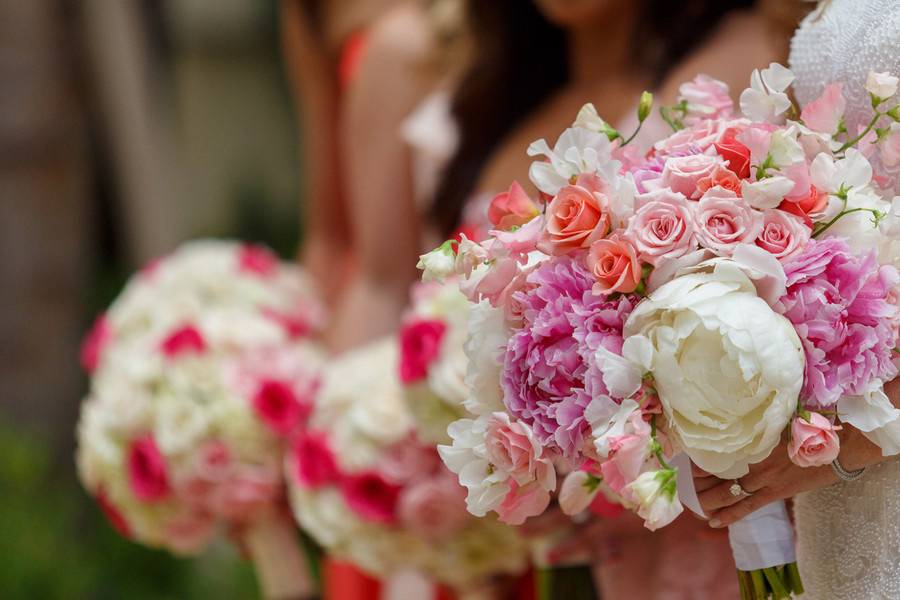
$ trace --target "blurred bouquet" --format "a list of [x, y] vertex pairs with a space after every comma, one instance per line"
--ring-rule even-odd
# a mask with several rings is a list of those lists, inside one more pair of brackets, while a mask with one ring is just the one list
[[82, 363], [91, 375], [90, 393], [83, 405], [78, 430], [77, 464], [81, 480], [120, 533], [136, 541], [182, 554], [200, 552], [222, 525], [238, 536], [256, 561], [267, 596], [309, 592], [293, 526], [282, 514], [285, 498], [281, 465], [285, 440], [305, 427], [317, 389], [322, 357], [308, 337], [320, 326], [323, 316], [311, 284], [298, 269], [281, 263], [265, 248], [228, 242], [203, 241], [190, 243], [135, 275], [106, 313], [97, 320], [82, 349]]
[[[751, 86], [740, 95], [744, 117], [734, 116], [726, 85], [703, 76], [682, 86], [679, 104], [661, 110], [675, 132], [642, 157], [588, 104], [552, 149], [541, 139], [528, 152], [544, 159], [531, 165], [530, 177], [542, 196], [533, 200], [516, 184], [493, 200], [489, 217], [496, 227], [487, 241], [448, 243], [421, 258], [425, 281], [455, 275], [479, 326], [469, 344], [470, 411], [477, 415], [450, 425], [451, 444], [439, 448], [444, 461], [468, 489], [468, 508], [478, 516], [494, 510], [506, 522], [518, 523], [547, 509], [560, 471], [574, 470], [560, 487], [559, 502], [567, 513], [583, 511], [604, 483], [654, 529], [668, 524], [680, 513], [678, 468], [669, 463], [680, 452], [710, 474], [732, 480], [771, 454], [788, 429], [790, 459], [802, 467], [831, 463], [838, 455], [837, 421], [853, 424], [890, 455], [900, 451], [900, 415], [883, 392], [883, 384], [898, 375], [893, 361], [897, 344], [900, 198], [888, 200], [895, 184], [885, 169], [894, 164], [900, 130], [895, 76], [872, 73], [868, 82], [875, 117], [861, 132], [846, 132], [840, 85], [827, 86], [821, 98], [798, 110], [786, 95], [793, 75], [779, 64], [753, 73]], [[730, 529], [739, 570], [767, 575], [759, 592], [777, 595], [799, 586], [794, 567], [792, 535], [782, 502], [762, 508]], [[639, 105], [639, 123], [648, 115], [652, 99], [646, 92]], [[757, 560], [759, 547], [768, 544], [767, 561]], [[755, 573], [741, 578], [748, 585], [763, 580]], [[679, 483], [691, 484], [687, 471]]]
[[442, 465], [434, 447], [422, 443], [415, 434], [414, 421], [406, 405], [397, 370], [399, 355], [396, 339], [386, 339], [343, 355], [329, 365], [308, 430], [296, 440], [286, 462], [292, 502], [299, 523], [332, 554], [349, 560], [375, 575], [384, 576], [401, 569], [411, 568], [458, 589], [476, 586], [492, 575], [517, 572], [525, 566], [525, 549], [516, 531], [492, 519], [478, 520], [465, 513], [464, 490]]

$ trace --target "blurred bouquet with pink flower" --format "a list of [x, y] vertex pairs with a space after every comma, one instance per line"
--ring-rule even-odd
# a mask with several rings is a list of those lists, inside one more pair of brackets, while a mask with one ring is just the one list
[[311, 582], [287, 508], [281, 464], [286, 441], [305, 427], [318, 386], [322, 356], [309, 337], [321, 326], [323, 314], [312, 285], [298, 268], [284, 264], [265, 248], [228, 242], [202, 241], [189, 243], [135, 275], [106, 313], [97, 320], [82, 349], [82, 362], [92, 378], [90, 392], [82, 407], [78, 431], [77, 463], [81, 480], [121, 534], [138, 542], [184, 554], [200, 553], [221, 528], [236, 536], [254, 560], [266, 597], [300, 596], [312, 592]]
[[[472, 338], [468, 341], [470, 395], [465, 407], [475, 415], [450, 425], [451, 444], [439, 448], [444, 461], [468, 489], [468, 509], [478, 516], [495, 511], [506, 522], [518, 523], [547, 509], [561, 473], [571, 471], [561, 488], [560, 504], [568, 513], [583, 510], [602, 487], [612, 490], [653, 529], [669, 524], [683, 509], [678, 495], [693, 495], [687, 458], [711, 475], [734, 480], [774, 450], [787, 430], [791, 460], [802, 466], [829, 464], [837, 457], [839, 422], [856, 426], [888, 454], [900, 453], [900, 413], [883, 393], [883, 384], [896, 376], [900, 198], [893, 198], [896, 179], [889, 174], [898, 127], [897, 77], [873, 72], [866, 86], [872, 99], [873, 121], [859, 131], [846, 131], [840, 84], [827, 86], [821, 98], [800, 109], [786, 95], [794, 75], [778, 63], [753, 73], [750, 87], [741, 94], [741, 116], [735, 115], [726, 85], [703, 76], [682, 86], [680, 102], [660, 111], [675, 132], [642, 156], [588, 104], [552, 148], [542, 140], [531, 145], [531, 180], [541, 196], [532, 200], [518, 184], [494, 201], [490, 216], [496, 228], [487, 240], [447, 243], [421, 259], [425, 280], [458, 275], [460, 290], [471, 300]], [[756, 593], [781, 597], [798, 590], [790, 525], [782, 503], [762, 508], [731, 528], [732, 544], [748, 597]], [[649, 114], [652, 98], [646, 92], [640, 101], [639, 123]]]
[[[384, 577], [409, 568], [463, 592], [480, 586], [492, 576], [520, 572], [526, 565], [526, 547], [516, 530], [493, 519], [475, 519], [465, 511], [465, 490], [442, 464], [434, 446], [417, 438], [415, 420], [409, 409], [398, 372], [400, 356], [397, 340], [388, 338], [339, 356], [329, 364], [307, 431], [296, 439], [286, 459], [287, 477], [290, 483], [292, 506], [299, 522], [330, 554], [353, 563], [376, 576]], [[411, 364], [405, 364], [402, 371], [408, 375]]]

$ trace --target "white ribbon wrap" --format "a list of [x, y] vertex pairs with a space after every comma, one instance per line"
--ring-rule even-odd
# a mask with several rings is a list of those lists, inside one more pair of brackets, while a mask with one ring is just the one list
[[[794, 532], [783, 501], [779, 501], [767, 505], [735, 523], [729, 526], [729, 539], [737, 569], [744, 571], [750, 571], [792, 563], [796, 561], [794, 538]], [[679, 469], [677, 482], [680, 501], [697, 515], [706, 518], [702, 510], [693, 482], [690, 459], [687, 455], [682, 453], [674, 457], [670, 462]]]

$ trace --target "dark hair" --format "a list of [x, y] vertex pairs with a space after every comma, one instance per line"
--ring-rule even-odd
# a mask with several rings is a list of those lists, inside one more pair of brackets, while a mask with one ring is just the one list
[[[472, 192], [487, 159], [507, 134], [568, 81], [567, 33], [547, 20], [530, 0], [467, 0], [467, 15], [473, 47], [473, 62], [462, 79], [452, 101], [452, 113], [460, 131], [459, 145], [443, 174], [431, 211], [432, 218], [445, 234], [457, 227], [464, 203]], [[631, 52], [635, 65], [646, 70], [654, 86], [659, 84], [671, 69], [704, 39], [697, 32], [711, 32], [726, 13], [755, 5], [754, 0], [641, 0], [639, 4]]]

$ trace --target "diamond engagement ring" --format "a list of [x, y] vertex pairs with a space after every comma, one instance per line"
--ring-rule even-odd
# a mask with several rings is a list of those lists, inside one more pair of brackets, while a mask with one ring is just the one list
[[729, 491], [733, 497], [749, 496], [753, 494], [743, 489], [743, 488], [737, 479], [735, 479], [733, 484], [729, 487]]

